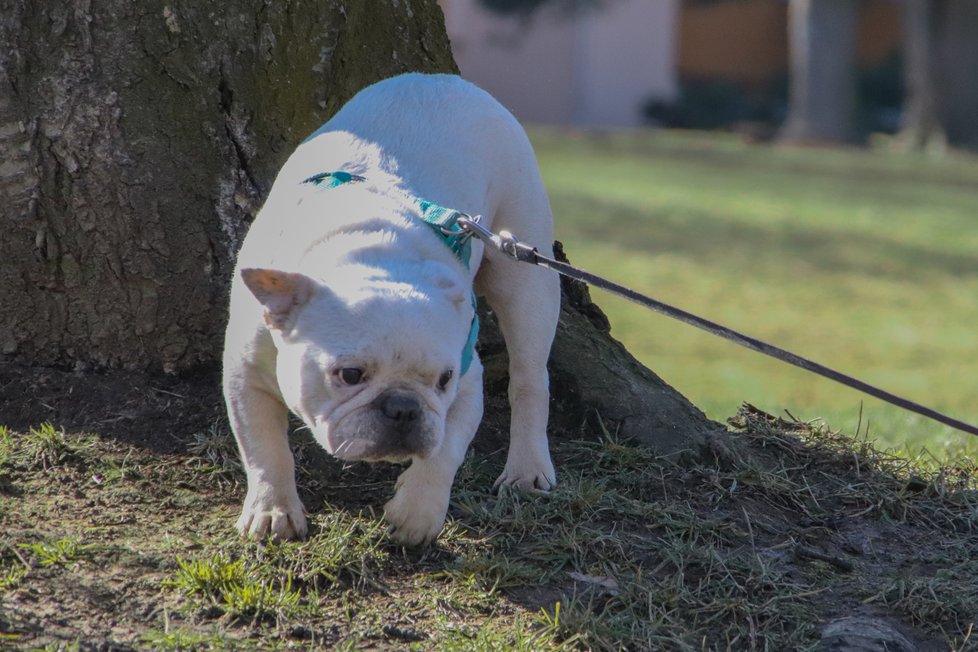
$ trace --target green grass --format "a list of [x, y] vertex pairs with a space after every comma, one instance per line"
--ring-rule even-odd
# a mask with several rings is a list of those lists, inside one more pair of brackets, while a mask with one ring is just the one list
[[232, 562], [224, 554], [218, 553], [203, 558], [191, 560], [177, 559], [178, 569], [175, 579], [164, 582], [164, 586], [174, 588], [205, 604], [212, 605], [235, 619], [258, 620], [264, 617], [285, 617], [295, 612], [301, 596], [293, 587], [292, 574], [285, 574], [284, 578], [263, 579], [248, 571], [242, 558]]
[[26, 434], [16, 436], [4, 428], [0, 428], [0, 465], [4, 465], [8, 461], [30, 466], [37, 466], [44, 470], [78, 459], [82, 452], [94, 443], [93, 437], [81, 437], [67, 438], [63, 429], [57, 429], [50, 423], [43, 423], [36, 427], [31, 427]]
[[[531, 133], [557, 220], [557, 234], [574, 263], [663, 300], [976, 424], [978, 409], [973, 399], [978, 339], [978, 160], [959, 155], [936, 160], [879, 150], [789, 149], [745, 144], [730, 136], [666, 132], [599, 135], [537, 130]], [[802, 419], [821, 418], [848, 432], [862, 431], [883, 444], [917, 453], [924, 447], [941, 459], [978, 451], [978, 441], [957, 432], [605, 294], [597, 291], [594, 298], [610, 316], [614, 333], [637, 357], [720, 421], [746, 400], [774, 414], [788, 410]]]
[[27, 550], [36, 561], [43, 566], [69, 566], [79, 561], [89, 558], [93, 550], [91, 545], [85, 544], [75, 537], [64, 537], [55, 540], [28, 544], [19, 544], [20, 548]]
[[[745, 406], [731, 422], [743, 447], [731, 460], [679, 465], [603, 431], [587, 439], [556, 438], [552, 445], [561, 483], [547, 496], [491, 490], [502, 456], [471, 454], [457, 476], [448, 525], [434, 546], [409, 551], [392, 544], [378, 510], [392, 487], [397, 467], [347, 465], [323, 457], [298, 473], [310, 516], [310, 536], [306, 541], [257, 544], [240, 539], [232, 526], [243, 495], [240, 470], [220, 470], [221, 428], [212, 429], [196, 457], [158, 455], [107, 439], [49, 428], [70, 453], [53, 465], [27, 433], [6, 431], [8, 486], [0, 492], [0, 641], [17, 649], [70, 649], [78, 642], [157, 649], [316, 650], [677, 650], [815, 650], [821, 626], [861, 603], [912, 629], [920, 639], [964, 650], [974, 620], [977, 502], [974, 468], [927, 469], [821, 426], [782, 420]], [[294, 450], [311, 461], [313, 450], [300, 438]]]

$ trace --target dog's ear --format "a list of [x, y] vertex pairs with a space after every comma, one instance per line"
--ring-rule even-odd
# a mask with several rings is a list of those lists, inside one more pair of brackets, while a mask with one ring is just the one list
[[302, 274], [269, 269], [245, 268], [240, 271], [244, 283], [265, 308], [265, 322], [271, 328], [286, 330], [291, 324], [299, 309], [309, 301], [315, 289], [315, 281]]

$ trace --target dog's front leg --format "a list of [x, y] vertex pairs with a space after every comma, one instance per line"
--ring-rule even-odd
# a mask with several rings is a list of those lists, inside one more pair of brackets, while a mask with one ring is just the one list
[[391, 538], [404, 545], [415, 546], [429, 543], [437, 537], [443, 527], [449, 504], [452, 486], [457, 471], [464, 460], [468, 447], [481, 421], [483, 412], [482, 365], [476, 356], [467, 372], [460, 380], [459, 392], [447, 415], [444, 440], [434, 454], [425, 459], [415, 459], [397, 480], [395, 496], [384, 506], [385, 518], [391, 527]]
[[277, 540], [306, 537], [307, 523], [303, 506], [298, 496], [294, 473], [294, 460], [288, 443], [287, 428], [287, 409], [281, 400], [264, 390], [248, 385], [244, 379], [230, 379], [226, 391], [228, 410], [247, 476], [248, 491], [237, 527], [242, 536], [262, 538], [268, 535]]

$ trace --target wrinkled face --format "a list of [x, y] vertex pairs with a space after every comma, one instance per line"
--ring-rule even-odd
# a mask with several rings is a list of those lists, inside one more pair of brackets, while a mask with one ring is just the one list
[[277, 372], [279, 387], [290, 408], [306, 422], [319, 442], [332, 454], [343, 460], [394, 461], [431, 455], [443, 441], [447, 411], [456, 397], [461, 356], [472, 320], [472, 308], [463, 293], [436, 288], [430, 293], [402, 288], [386, 288], [348, 302], [319, 286], [296, 311], [290, 328], [272, 331], [278, 349]]

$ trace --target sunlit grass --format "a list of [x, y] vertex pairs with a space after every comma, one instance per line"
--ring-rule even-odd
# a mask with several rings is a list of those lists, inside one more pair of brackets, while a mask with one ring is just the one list
[[25, 544], [20, 544], [19, 547], [26, 550], [36, 559], [37, 563], [43, 566], [67, 566], [90, 557], [93, 551], [93, 546], [82, 543], [77, 537], [64, 537], [56, 540]]
[[[537, 130], [531, 132], [557, 219], [557, 234], [575, 263], [666, 301], [972, 422], [978, 422], [978, 402], [974, 401], [978, 334], [978, 159], [959, 155], [938, 160], [874, 150], [786, 149], [742, 143], [730, 136], [667, 132], [594, 135]], [[887, 445], [918, 451], [923, 447], [942, 458], [978, 448], [972, 438], [673, 321], [597, 291], [596, 299], [612, 320], [613, 332], [635, 355], [720, 421], [732, 414], [743, 400], [774, 413], [788, 410], [800, 418], [822, 417], [838, 429], [865, 432]]]

